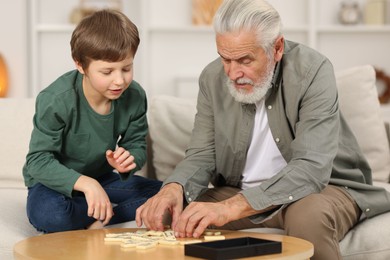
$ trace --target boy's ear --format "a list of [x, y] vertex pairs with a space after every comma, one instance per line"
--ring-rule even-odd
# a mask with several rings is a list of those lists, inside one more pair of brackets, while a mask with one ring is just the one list
[[75, 63], [75, 65], [77, 69], [81, 74], [85, 74], [84, 70], [80, 63], [78, 61], [74, 61]]

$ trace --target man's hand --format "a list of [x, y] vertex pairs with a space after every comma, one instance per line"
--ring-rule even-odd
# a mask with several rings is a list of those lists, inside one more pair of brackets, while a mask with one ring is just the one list
[[260, 213], [252, 208], [243, 195], [238, 194], [228, 199], [220, 202], [193, 202], [189, 204], [182, 213], [173, 229], [175, 232], [175, 236], [180, 237], [200, 237], [207, 227], [211, 225], [222, 226], [232, 221], [237, 220], [258, 213]]
[[138, 227], [141, 227], [144, 222], [146, 227], [152, 230], [156, 230], [163, 231], [164, 229], [163, 218], [166, 213], [172, 214], [172, 227], [176, 222], [183, 209], [183, 190], [181, 185], [176, 183], [171, 183], [164, 186], [159, 192], [136, 210], [136, 222]]
[[100, 184], [94, 179], [87, 176], [81, 176], [76, 182], [73, 189], [83, 192], [85, 196], [88, 206], [88, 216], [92, 217], [102, 222], [103, 226], [108, 224], [113, 215], [113, 211], [112, 206], [108, 197], [106, 193]]
[[225, 205], [221, 203], [207, 202], [192, 202], [185, 209], [179, 218], [176, 226], [172, 226], [176, 237], [199, 237], [209, 225], [223, 226], [225, 224], [229, 222], [229, 214], [231, 214], [232, 209]]
[[130, 154], [130, 152], [121, 147], [118, 148], [118, 149], [113, 152], [114, 151], [108, 150], [106, 152], [106, 156], [108, 163], [120, 173], [126, 173], [130, 171], [135, 168], [136, 168], [136, 165], [134, 161], [134, 157]]

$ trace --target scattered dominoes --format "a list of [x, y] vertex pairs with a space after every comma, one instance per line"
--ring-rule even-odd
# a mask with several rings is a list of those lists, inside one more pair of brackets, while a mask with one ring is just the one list
[[204, 236], [204, 240], [207, 241], [212, 241], [221, 240], [225, 240], [225, 236], [221, 235], [213, 235], [211, 236]]
[[201, 243], [203, 241], [199, 239], [192, 239], [190, 240], [183, 240], [179, 242], [181, 246], [182, 245], [191, 244], [197, 243]]
[[[121, 248], [126, 248], [147, 249], [156, 247], [158, 244], [175, 246], [178, 245], [183, 245], [204, 242], [200, 239], [195, 239], [177, 240], [172, 230], [159, 231], [147, 230], [140, 229], [133, 232], [107, 233], [104, 238], [104, 242], [114, 242], [121, 243]], [[215, 232], [208, 231], [205, 232], [203, 237], [205, 242], [206, 241], [221, 240], [226, 238], [219, 231]]]

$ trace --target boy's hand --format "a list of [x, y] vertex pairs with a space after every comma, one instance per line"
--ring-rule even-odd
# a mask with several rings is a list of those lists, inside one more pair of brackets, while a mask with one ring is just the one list
[[108, 163], [120, 173], [126, 173], [130, 171], [135, 168], [136, 168], [136, 165], [134, 161], [134, 157], [130, 154], [130, 152], [121, 147], [118, 148], [118, 149], [113, 152], [114, 151], [108, 150], [106, 152], [106, 156]]
[[101, 221], [103, 225], [108, 224], [113, 215], [113, 209], [110, 201], [105, 191], [99, 183], [94, 179], [90, 177], [82, 175], [77, 181], [74, 186], [74, 190], [82, 191], [85, 195], [86, 200], [88, 205], [88, 216], [89, 216]]

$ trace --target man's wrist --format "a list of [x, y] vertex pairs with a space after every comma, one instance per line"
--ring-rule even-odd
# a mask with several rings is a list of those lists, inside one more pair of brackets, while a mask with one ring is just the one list
[[257, 211], [253, 209], [245, 197], [241, 194], [238, 194], [226, 200], [220, 202], [229, 208], [231, 213], [233, 213], [234, 214], [229, 214], [230, 219], [229, 222], [256, 214], [258, 212]]
[[176, 182], [170, 182], [172, 183], [168, 183], [163, 186], [163, 189], [171, 189], [179, 191], [183, 193], [183, 186], [180, 184]]

